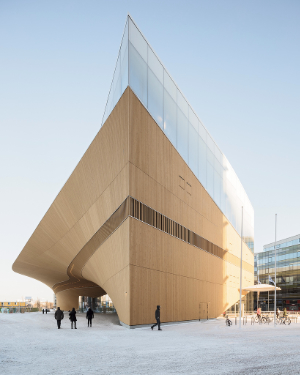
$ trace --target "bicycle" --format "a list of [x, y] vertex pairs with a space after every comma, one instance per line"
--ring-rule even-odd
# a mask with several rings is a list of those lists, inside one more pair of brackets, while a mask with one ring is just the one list
[[263, 323], [268, 323], [268, 324], [272, 322], [272, 318], [271, 318], [267, 315], [262, 317], [263, 321]]
[[291, 319], [287, 316], [286, 316], [282, 318], [283, 320], [283, 324], [288, 325], [292, 324], [291, 323]]
[[262, 316], [256, 316], [254, 320], [256, 324], [257, 323], [261, 323], [259, 324], [265, 323], [267, 322], [266, 318]]

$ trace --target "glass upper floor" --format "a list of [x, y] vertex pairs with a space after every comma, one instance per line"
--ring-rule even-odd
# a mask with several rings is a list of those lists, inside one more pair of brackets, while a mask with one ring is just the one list
[[[293, 246], [299, 244], [300, 244], [300, 235], [295, 236], [291, 237], [290, 237], [286, 239], [276, 242], [276, 249], [281, 249]], [[264, 245], [263, 250], [264, 252], [274, 250], [275, 248], [275, 242], [267, 245]]]
[[250, 249], [254, 251], [254, 211], [250, 201], [242, 185], [228, 160], [218, 147], [176, 84], [133, 21], [128, 15], [111, 86], [102, 122], [103, 125], [128, 85], [131, 88], [190, 168], [194, 174], [239, 234], [241, 234], [241, 213], [243, 205], [243, 239]]
[[[300, 235], [299, 235], [276, 242], [276, 268], [278, 269], [283, 267], [286, 271], [300, 265]], [[263, 252], [256, 253], [254, 263], [257, 268], [256, 270], [261, 273], [261, 271], [266, 270], [270, 273], [275, 267], [275, 248], [274, 250], [275, 243], [270, 243], [272, 244], [265, 245]]]

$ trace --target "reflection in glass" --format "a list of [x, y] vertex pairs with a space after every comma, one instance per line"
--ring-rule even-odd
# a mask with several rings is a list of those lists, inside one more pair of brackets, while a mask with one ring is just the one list
[[148, 65], [159, 81], [163, 84], [163, 67], [154, 53], [150, 47], [148, 47]]
[[147, 43], [144, 38], [136, 27], [132, 21], [129, 24], [129, 40], [139, 54], [144, 60], [146, 63], [147, 61], [147, 51], [148, 47]]
[[207, 163], [207, 186], [206, 188], [211, 197], [214, 199], [214, 169], [212, 165], [208, 162]]
[[198, 139], [199, 147], [198, 145], [199, 161], [199, 171], [198, 173], [200, 182], [201, 182], [205, 189], [206, 187], [207, 189], [207, 177], [206, 179], [207, 173], [206, 171], [207, 167], [206, 148], [206, 144], [203, 139], [199, 136]]
[[188, 134], [188, 120], [187, 118], [179, 108], [177, 110], [177, 149], [178, 151], [188, 165], [188, 139], [189, 141]]
[[169, 94], [176, 103], [177, 93], [177, 89], [173, 81], [170, 77], [166, 71], [164, 71], [164, 88], [167, 90]]
[[183, 96], [179, 90], [177, 88], [177, 104], [179, 108], [188, 119], [188, 104]]
[[141, 57], [134, 47], [129, 42], [129, 80], [130, 86], [143, 104], [147, 107], [147, 65], [145, 61]]
[[176, 139], [176, 104], [174, 100], [171, 97], [165, 89], [164, 92], [164, 131], [167, 136], [171, 142], [177, 148]]
[[164, 103], [163, 96], [163, 86], [161, 83], [149, 68], [148, 69], [148, 109], [153, 118], [162, 129], [163, 127], [163, 101]]
[[198, 151], [198, 134], [195, 128], [189, 122], [189, 166], [197, 178], [199, 179], [199, 173], [198, 164], [199, 160]]

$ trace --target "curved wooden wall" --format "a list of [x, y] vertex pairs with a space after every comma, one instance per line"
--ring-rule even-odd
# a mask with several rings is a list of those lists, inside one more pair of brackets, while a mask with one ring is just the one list
[[[209, 317], [216, 317], [239, 299], [239, 277], [240, 237], [216, 205], [167, 138], [131, 90], [127, 88], [117, 105], [103, 126], [13, 265], [15, 271], [38, 279], [55, 290], [61, 308], [67, 309], [74, 308], [79, 295], [99, 296], [107, 292], [115, 304], [120, 320], [130, 326], [152, 323], [156, 304], [162, 305], [162, 321], [177, 321], [204, 318], [204, 305], [209, 307]], [[129, 195], [133, 198], [207, 240], [211, 245], [211, 251], [206, 251], [148, 224], [127, 215], [124, 220], [113, 214]], [[253, 284], [253, 255], [244, 243], [243, 286]]]

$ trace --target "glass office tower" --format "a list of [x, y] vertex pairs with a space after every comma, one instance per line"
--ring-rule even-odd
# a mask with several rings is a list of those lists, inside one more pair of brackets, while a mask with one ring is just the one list
[[[285, 308], [289, 311], [300, 311], [300, 235], [299, 235], [276, 242], [276, 261], [277, 275], [276, 279], [277, 286], [281, 288], [281, 290], [277, 292], [277, 305], [281, 310]], [[272, 280], [275, 281], [275, 242], [264, 246], [262, 252], [255, 254], [254, 264], [255, 283], [260, 283], [272, 284]], [[268, 292], [261, 292], [259, 299], [259, 303], [263, 310], [270, 310], [274, 309], [274, 293], [269, 292], [269, 307], [268, 304]]]

